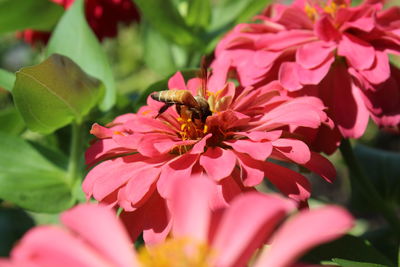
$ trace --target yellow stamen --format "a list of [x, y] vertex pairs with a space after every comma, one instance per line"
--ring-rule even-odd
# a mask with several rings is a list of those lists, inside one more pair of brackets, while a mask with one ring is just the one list
[[337, 12], [340, 8], [344, 8], [348, 6], [344, 3], [341, 3], [337, 4], [336, 2], [332, 1], [328, 6], [327, 4], [324, 8], [324, 11], [332, 16], [335, 16]]
[[318, 19], [319, 13], [323, 11], [324, 12], [332, 16], [333, 17], [335, 17], [339, 9], [347, 7], [347, 3], [343, 0], [338, 0], [328, 1], [328, 4], [324, 1], [319, 2], [319, 1], [314, 2], [310, 0], [310, 2], [306, 4], [304, 8], [305, 12], [307, 15], [313, 22]]
[[143, 267], [207, 267], [211, 266], [211, 261], [214, 255], [208, 245], [186, 238], [182, 238], [180, 239], [169, 239], [161, 244], [149, 247], [142, 247], [139, 251], [138, 258]]
[[307, 3], [304, 8], [305, 10], [305, 12], [310, 19], [310, 20], [315, 21], [318, 15], [318, 13], [315, 7], [314, 7]]
[[208, 131], [208, 127], [209, 129], [208, 125], [205, 125], [203, 131], [203, 132], [205, 135]]

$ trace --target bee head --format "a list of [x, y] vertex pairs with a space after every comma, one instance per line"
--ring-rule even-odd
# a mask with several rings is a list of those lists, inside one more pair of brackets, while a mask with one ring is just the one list
[[208, 116], [212, 115], [212, 113], [210, 110], [210, 108], [208, 102], [204, 97], [200, 96], [194, 96], [195, 99], [199, 105], [200, 113], [200, 118], [204, 123]]

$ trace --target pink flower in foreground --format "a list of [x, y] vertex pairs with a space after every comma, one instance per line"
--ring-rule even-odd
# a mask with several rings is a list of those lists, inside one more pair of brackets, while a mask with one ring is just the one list
[[42, 226], [36, 227], [27, 232], [23, 238], [12, 251], [10, 260], [0, 260], [0, 267], [6, 267], [10, 266], [17, 267], [86, 267], [98, 267], [123, 266], [130, 267], [139, 266], [132, 250], [132, 244], [122, 224], [116, 219], [116, 215], [107, 208], [91, 204], [83, 204], [63, 213], [61, 217], [61, 221], [65, 227], [51, 226]]
[[[89, 25], [99, 40], [102, 40], [107, 37], [111, 38], [117, 36], [118, 26], [119, 23], [129, 24], [140, 19], [139, 13], [132, 0], [85, 0], [85, 13], [87, 21]], [[27, 43], [32, 44], [39, 42], [46, 44], [49, 39], [51, 32], [42, 32], [29, 29], [17, 34], [18, 37], [22, 39]], [[51, 0], [51, 1], [68, 9], [73, 4], [75, 0]]]
[[10, 259], [0, 260], [0, 267], [33, 267], [74, 266], [78, 267], [101, 266], [151, 267], [164, 266], [185, 266], [190, 267], [201, 266], [238, 267], [247, 265], [254, 252], [268, 240], [268, 248], [262, 252], [251, 266], [259, 267], [263, 266], [286, 267], [292, 266], [299, 257], [312, 247], [337, 238], [351, 228], [354, 220], [346, 211], [338, 207], [332, 206], [310, 211], [303, 211], [283, 223], [276, 232], [275, 229], [295, 206], [290, 201], [274, 195], [266, 195], [254, 192], [244, 194], [236, 198], [230, 207], [212, 212], [208, 204], [212, 201], [215, 185], [206, 179], [196, 178], [190, 180], [184, 179], [176, 183], [176, 187], [172, 191], [170, 204], [174, 219], [171, 236], [164, 242], [135, 251], [125, 230], [112, 212], [104, 207], [85, 204], [64, 213], [61, 219], [66, 228], [47, 226], [37, 227], [27, 233], [12, 251]]
[[[86, 151], [86, 161], [89, 166], [102, 162], [90, 170], [83, 183], [83, 189], [88, 198], [93, 196], [98, 201], [112, 205], [117, 205], [129, 212], [121, 216], [133, 223], [130, 230], [134, 238], [144, 230], [144, 238], [147, 244], [164, 237], [168, 233], [170, 218], [165, 202], [169, 195], [169, 190], [174, 177], [190, 177], [194, 175], [205, 174], [219, 186], [214, 202], [215, 207], [227, 205], [234, 196], [244, 191], [252, 190], [266, 178], [278, 189], [291, 198], [304, 205], [310, 195], [310, 185], [307, 179], [299, 173], [266, 160], [271, 159], [295, 163], [312, 170], [331, 183], [335, 175], [335, 170], [331, 163], [320, 155], [309, 150], [305, 143], [297, 139], [293, 132], [300, 128], [317, 128], [328, 119], [319, 99], [311, 97], [301, 97], [294, 99], [288, 99], [280, 94], [281, 88], [276, 82], [256, 89], [246, 88], [239, 93], [232, 82], [225, 83], [225, 78], [220, 76], [212, 76], [209, 81], [206, 96], [212, 114], [203, 121], [192, 117], [185, 112], [177, 113], [175, 107], [171, 107], [155, 119], [162, 104], [149, 97], [147, 106], [142, 107], [136, 114], [126, 114], [116, 118], [107, 128], [94, 123], [91, 132], [99, 139]], [[202, 83], [199, 78], [189, 80], [187, 85], [179, 72], [169, 80], [169, 88], [175, 92], [188, 89], [195, 96]], [[180, 110], [186, 110], [184, 105]]]
[[389, 63], [388, 53], [400, 53], [400, 7], [392, 7], [387, 10], [382, 10], [382, 1], [367, 1], [356, 7], [351, 7], [349, 1], [340, 0], [318, 1], [306, 1], [298, 0], [289, 6], [274, 4], [261, 15], [256, 17], [260, 23], [237, 25], [219, 44], [216, 50], [216, 65], [228, 65], [235, 70], [242, 86], [261, 85], [277, 79], [292, 95], [313, 95], [319, 97], [328, 108], [327, 113], [332, 118], [343, 137], [357, 138], [363, 135], [370, 115], [379, 126], [396, 127], [400, 124], [400, 85], [398, 76], [399, 70]]

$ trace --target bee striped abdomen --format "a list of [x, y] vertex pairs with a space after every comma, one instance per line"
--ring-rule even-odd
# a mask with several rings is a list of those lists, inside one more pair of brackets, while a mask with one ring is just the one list
[[199, 108], [199, 104], [193, 96], [190, 91], [186, 90], [164, 90], [166, 91], [161, 91], [153, 93], [151, 96], [154, 100], [168, 104], [175, 104], [184, 105], [193, 108]]

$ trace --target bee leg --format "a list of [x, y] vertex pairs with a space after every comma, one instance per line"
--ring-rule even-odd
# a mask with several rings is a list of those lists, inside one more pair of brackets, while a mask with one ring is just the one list
[[157, 118], [163, 113], [171, 106], [174, 104], [172, 103], [166, 103], [165, 105], [161, 107], [158, 113], [155, 118]]
[[181, 116], [181, 105], [177, 104], [176, 103], [176, 107], [175, 105], [177, 113]]

